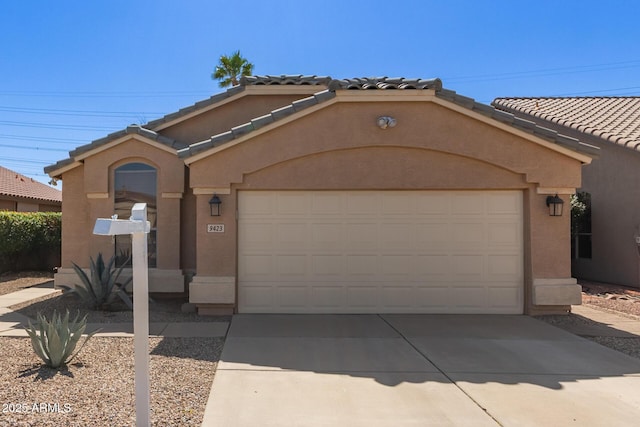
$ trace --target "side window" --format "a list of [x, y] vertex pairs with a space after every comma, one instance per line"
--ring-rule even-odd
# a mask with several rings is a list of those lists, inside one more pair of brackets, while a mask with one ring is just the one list
[[[155, 268], [157, 259], [156, 248], [156, 233], [157, 205], [156, 200], [157, 184], [157, 170], [151, 166], [141, 163], [129, 163], [116, 168], [114, 174], [114, 210], [120, 219], [128, 219], [131, 214], [131, 209], [135, 203], [147, 203], [148, 220], [151, 224], [151, 231], [148, 236], [148, 264], [149, 268]], [[126, 235], [116, 236], [115, 244], [116, 266], [131, 266], [131, 237]]]
[[578, 192], [570, 197], [571, 209], [572, 259], [592, 259], [592, 240], [591, 217], [591, 197], [590, 193], [584, 192]]

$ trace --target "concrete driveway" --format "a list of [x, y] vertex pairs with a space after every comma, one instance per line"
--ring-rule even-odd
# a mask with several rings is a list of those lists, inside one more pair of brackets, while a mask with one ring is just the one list
[[238, 315], [233, 318], [208, 402], [203, 426], [502, 426], [637, 426], [640, 419], [640, 361], [525, 316], [459, 315]]

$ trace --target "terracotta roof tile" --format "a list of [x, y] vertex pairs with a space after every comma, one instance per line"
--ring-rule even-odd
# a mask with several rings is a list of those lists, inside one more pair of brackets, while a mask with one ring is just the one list
[[552, 123], [558, 124], [633, 149], [640, 150], [640, 97], [558, 97], [556, 98], [496, 98], [492, 103], [495, 107], [515, 114], [526, 115]]
[[41, 183], [4, 167], [0, 166], [0, 195], [14, 197], [23, 198], [53, 202], [61, 202], [62, 198], [62, 193], [58, 190]]

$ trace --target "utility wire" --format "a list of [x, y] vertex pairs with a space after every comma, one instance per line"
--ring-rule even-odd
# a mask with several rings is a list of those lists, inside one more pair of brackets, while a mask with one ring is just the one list
[[68, 110], [46, 109], [30, 108], [14, 107], [0, 106], [0, 111], [14, 113], [22, 113], [44, 115], [74, 116], [85, 117], [126, 118], [134, 116], [162, 116], [164, 113], [152, 112], [128, 112], [106, 111], [76, 110]]
[[26, 146], [7, 144], [0, 144], [0, 147], [11, 148], [22, 149], [26, 150], [47, 151], [64, 152], [68, 152], [69, 150], [58, 148], [48, 148], [33, 146]]
[[71, 130], [82, 131], [110, 131], [117, 130], [117, 127], [100, 127], [96, 126], [76, 125], [68, 125], [45, 123], [28, 122], [6, 121], [0, 121], [0, 125], [10, 126], [25, 127], [37, 128], [52, 129]]

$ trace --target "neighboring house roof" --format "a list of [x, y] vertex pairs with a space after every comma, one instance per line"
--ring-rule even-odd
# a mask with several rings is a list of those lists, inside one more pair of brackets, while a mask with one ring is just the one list
[[522, 113], [548, 122], [557, 124], [624, 146], [640, 151], [640, 97], [541, 97], [539, 98], [496, 98], [492, 103], [495, 107], [515, 114]]
[[220, 146], [301, 111], [331, 99], [335, 97], [335, 90], [434, 90], [436, 97], [449, 101], [473, 111], [562, 146], [593, 155], [599, 151], [596, 147], [583, 143], [576, 139], [560, 134], [553, 130], [538, 125], [532, 121], [525, 120], [485, 104], [478, 103], [474, 99], [462, 96], [453, 91], [442, 88], [442, 82], [439, 78], [429, 79], [414, 79], [378, 77], [376, 78], [363, 78], [332, 80], [328, 85], [328, 89], [292, 103], [234, 128], [228, 131], [214, 136], [207, 140], [194, 143], [178, 151], [178, 155], [182, 158], [187, 158]]
[[51, 202], [56, 203], [60, 203], [62, 199], [62, 193], [58, 190], [41, 183], [9, 169], [0, 166], [0, 196], [8, 196], [14, 198], [20, 198]]

